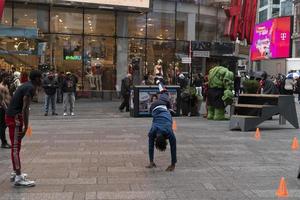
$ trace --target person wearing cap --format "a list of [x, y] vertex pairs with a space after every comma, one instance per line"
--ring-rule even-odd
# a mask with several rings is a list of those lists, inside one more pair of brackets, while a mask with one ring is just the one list
[[53, 72], [49, 72], [49, 74], [44, 78], [42, 86], [43, 86], [45, 93], [45, 103], [44, 108], [45, 114], [43, 115], [48, 116], [48, 113], [50, 101], [51, 101], [52, 116], [53, 115], [58, 115], [56, 112], [56, 91], [58, 87], [58, 83], [54, 76], [54, 74]]
[[75, 97], [76, 89], [76, 85], [78, 81], [77, 77], [75, 76], [70, 72], [66, 72], [66, 76], [63, 82], [62, 90], [63, 92], [63, 107], [64, 111], [63, 115], [66, 116], [67, 116], [67, 105], [69, 104], [70, 111], [70, 115], [72, 116], [76, 115], [74, 113]]
[[160, 151], [165, 151], [167, 144], [167, 140], [169, 140], [171, 152], [171, 164], [167, 167], [166, 171], [174, 171], [177, 160], [176, 151], [176, 138], [173, 132], [172, 127], [173, 120], [170, 112], [171, 106], [169, 97], [168, 93], [166, 89], [161, 82], [158, 81], [160, 93], [158, 100], [153, 103], [150, 108], [150, 111], [153, 117], [152, 126], [148, 134], [149, 150], [149, 156], [150, 164], [145, 168], [155, 168], [156, 166], [154, 159], [154, 146]]
[[42, 82], [42, 74], [39, 70], [34, 70], [30, 72], [29, 79], [31, 80], [27, 82], [18, 87], [7, 109], [5, 119], [6, 125], [8, 126], [11, 143], [11, 156], [13, 168], [14, 172], [11, 175], [11, 180], [14, 184], [16, 186], [26, 187], [30, 187], [35, 186], [35, 182], [27, 179], [27, 175], [21, 173], [21, 167], [20, 154], [22, 139], [25, 135], [27, 131], [29, 124], [29, 107], [33, 97], [35, 95], [37, 87], [41, 86]]

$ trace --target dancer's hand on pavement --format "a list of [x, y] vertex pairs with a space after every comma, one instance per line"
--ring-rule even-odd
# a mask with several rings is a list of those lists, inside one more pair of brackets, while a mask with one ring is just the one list
[[169, 171], [170, 172], [175, 170], [175, 165], [173, 164], [169, 166], [168, 166], [166, 170], [164, 171]]
[[145, 167], [151, 169], [152, 168], [156, 168], [156, 164], [153, 162], [149, 162], [151, 163], [147, 166]]

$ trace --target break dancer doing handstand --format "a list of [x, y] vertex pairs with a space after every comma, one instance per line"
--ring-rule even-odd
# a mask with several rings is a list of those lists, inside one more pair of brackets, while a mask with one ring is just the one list
[[150, 130], [148, 135], [149, 139], [149, 156], [150, 164], [146, 168], [155, 168], [156, 164], [154, 162], [154, 145], [158, 150], [162, 151], [166, 150], [167, 143], [167, 139], [169, 140], [171, 152], [171, 165], [167, 167], [166, 171], [174, 171], [177, 160], [176, 155], [176, 138], [173, 132], [172, 127], [172, 117], [170, 112], [171, 105], [170, 107], [170, 102], [168, 93], [166, 89], [163, 84], [158, 81], [160, 93], [159, 98], [150, 106], [150, 111], [153, 117], [152, 126]]

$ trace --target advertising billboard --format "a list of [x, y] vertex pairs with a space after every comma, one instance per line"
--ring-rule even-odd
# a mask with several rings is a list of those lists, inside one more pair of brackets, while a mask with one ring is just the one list
[[120, 6], [132, 7], [143, 8], [149, 8], [150, 4], [150, 0], [67, 0], [70, 1], [77, 2], [88, 3], [99, 4], [103, 5]]
[[280, 18], [275, 18], [267, 21], [260, 24], [256, 25], [254, 32], [253, 41], [251, 48], [251, 61], [270, 59], [282, 58], [286, 58], [290, 57], [291, 47], [291, 17], [282, 17]]

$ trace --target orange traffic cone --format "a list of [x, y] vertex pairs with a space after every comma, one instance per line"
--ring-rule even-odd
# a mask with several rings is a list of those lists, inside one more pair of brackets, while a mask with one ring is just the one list
[[28, 128], [26, 132], [26, 136], [31, 137], [32, 135], [32, 130], [31, 126], [28, 126]]
[[288, 197], [288, 192], [287, 187], [283, 176], [280, 181], [280, 183], [278, 189], [276, 193], [277, 197]]
[[299, 145], [298, 141], [296, 137], [294, 137], [291, 147], [292, 150], [296, 150], [299, 149]]
[[173, 118], [173, 121], [172, 128], [174, 132], [177, 131], [177, 124], [175, 120]]
[[255, 138], [256, 140], [260, 140], [261, 138], [260, 129], [258, 128], [256, 129]]

